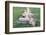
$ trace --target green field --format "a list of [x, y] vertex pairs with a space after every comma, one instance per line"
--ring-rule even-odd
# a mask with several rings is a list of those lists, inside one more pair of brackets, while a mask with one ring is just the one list
[[[23, 12], [24, 9], [26, 9], [26, 7], [13, 7], [13, 28], [17, 28], [24, 27], [34, 27], [30, 24], [20, 24], [16, 23], [16, 20], [20, 17]], [[40, 25], [40, 8], [30, 8], [30, 10], [31, 10], [34, 15], [35, 13], [36, 23], [35, 27], [39, 27]]]

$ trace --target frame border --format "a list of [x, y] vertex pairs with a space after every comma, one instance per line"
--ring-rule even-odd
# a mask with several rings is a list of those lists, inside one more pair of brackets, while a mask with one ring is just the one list
[[[11, 34], [22, 33], [27, 33], [38, 32], [45, 32], [45, 3], [41, 3], [31, 2], [25, 2], [13, 1], [5, 1], [5, 34]], [[9, 3], [17, 3], [28, 4], [34, 4], [43, 5], [43, 10], [44, 8], [43, 13], [44, 11], [43, 15], [44, 14], [43, 16], [43, 21], [44, 19], [43, 23], [44, 22], [43, 26], [43, 30], [37, 31], [29, 31], [17, 32], [9, 32]]]

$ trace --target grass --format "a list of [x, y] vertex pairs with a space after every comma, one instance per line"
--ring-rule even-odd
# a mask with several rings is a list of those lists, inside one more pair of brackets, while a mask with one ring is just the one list
[[[17, 28], [24, 27], [34, 27], [30, 24], [20, 24], [16, 23], [16, 21], [20, 16], [23, 12], [24, 9], [26, 9], [26, 7], [13, 7], [13, 28]], [[35, 15], [36, 21], [35, 27], [39, 27], [40, 25], [40, 8], [30, 8], [30, 10], [31, 10], [33, 14], [37, 14]]]

